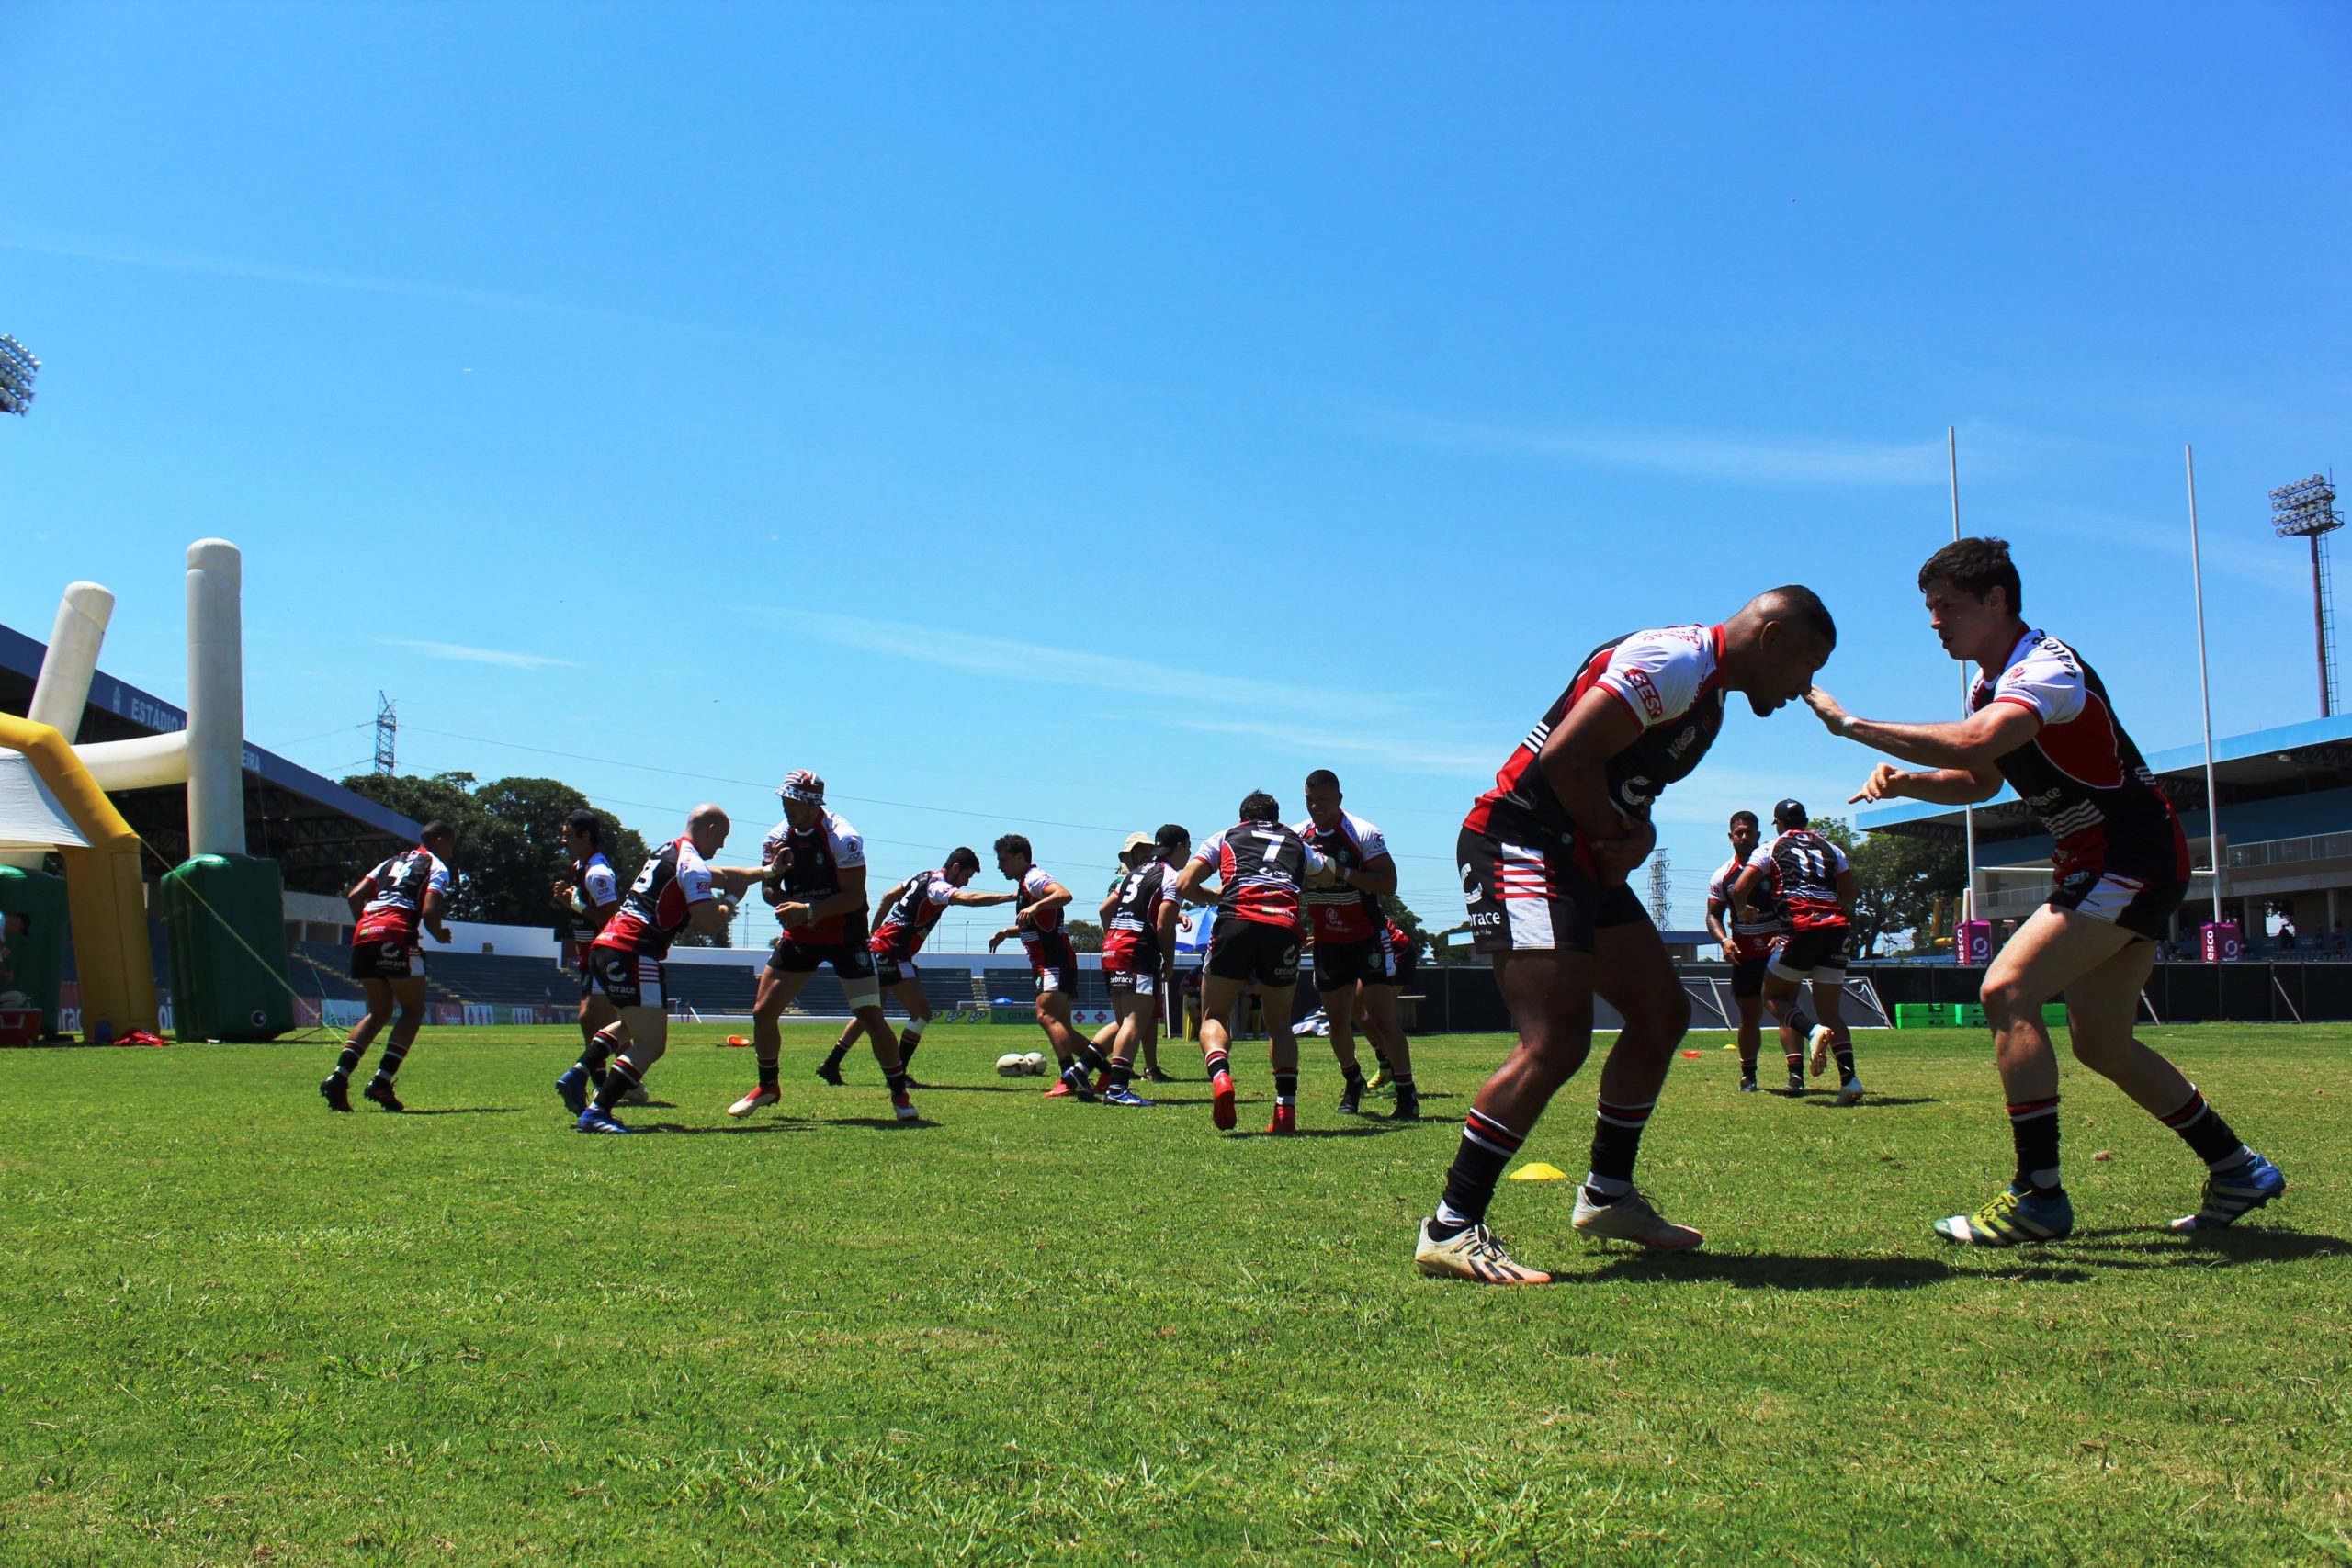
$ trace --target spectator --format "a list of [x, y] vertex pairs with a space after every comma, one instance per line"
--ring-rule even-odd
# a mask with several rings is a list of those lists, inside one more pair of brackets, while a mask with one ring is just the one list
[[2278, 932], [2278, 944], [2282, 951], [2294, 951], [2298, 945], [2297, 934], [2291, 921], [2283, 922]]

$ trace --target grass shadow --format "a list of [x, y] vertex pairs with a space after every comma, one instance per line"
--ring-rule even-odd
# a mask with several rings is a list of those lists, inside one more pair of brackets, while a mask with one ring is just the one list
[[1915, 1289], [1946, 1280], [1958, 1272], [1948, 1262], [1929, 1258], [1860, 1258], [1758, 1253], [1713, 1253], [1702, 1250], [1673, 1254], [1645, 1251], [1615, 1257], [1590, 1273], [1572, 1275], [1560, 1283], [1593, 1283], [1618, 1280], [1709, 1280], [1747, 1289], [1804, 1291], [1892, 1291]]
[[629, 1130], [634, 1134], [657, 1134], [689, 1136], [701, 1135], [738, 1135], [808, 1131], [813, 1123], [803, 1120], [785, 1118], [753, 1122], [741, 1122], [723, 1124], [688, 1124], [673, 1122], [649, 1122], [633, 1124]]
[[1268, 1132], [1236, 1132], [1225, 1134], [1227, 1139], [1328, 1139], [1379, 1136], [1414, 1125], [1410, 1122], [1393, 1124], [1385, 1121], [1353, 1126], [1324, 1128], [1320, 1127], [1300, 1128], [1286, 1134], [1275, 1134]]
[[1904, 1097], [1867, 1094], [1864, 1099], [1851, 1105], [1840, 1106], [1836, 1104], [1833, 1091], [1821, 1091], [1823, 1098], [1808, 1100], [1814, 1107], [1848, 1111], [1862, 1111], [1881, 1107], [1900, 1107], [1942, 1104], [1943, 1100], [1931, 1097]]
[[399, 1114], [406, 1116], [431, 1116], [522, 1113], [523, 1107], [481, 1107], [409, 1108]]
[[811, 1124], [823, 1126], [922, 1130], [935, 1129], [942, 1124], [926, 1118], [919, 1118], [913, 1121], [901, 1121], [894, 1117], [844, 1117], [818, 1119]]
[[[2234, 1226], [2216, 1231], [2157, 1235], [2142, 1227], [2113, 1227], [2081, 1233], [2060, 1246], [2071, 1251], [2089, 1253], [2100, 1267], [2150, 1267], [2164, 1264], [2212, 1267], [2238, 1261], [2290, 1261], [2352, 1256], [2352, 1242], [2332, 1235], [2261, 1227], [2241, 1229]], [[2157, 1261], [2146, 1264], [2124, 1264], [2120, 1255], [2132, 1255]]]

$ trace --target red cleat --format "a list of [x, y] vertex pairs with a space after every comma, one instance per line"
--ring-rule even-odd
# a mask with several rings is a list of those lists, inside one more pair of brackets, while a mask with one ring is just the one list
[[1229, 1072], [1220, 1071], [1212, 1080], [1213, 1102], [1213, 1124], [1220, 1131], [1231, 1131], [1237, 1124], [1235, 1085]]
[[1279, 1105], [1275, 1108], [1272, 1120], [1265, 1131], [1269, 1134], [1291, 1134], [1298, 1132], [1295, 1105]]
[[1111, 1074], [1107, 1068], [1097, 1074], [1093, 1086], [1094, 1092], [1099, 1097], [1107, 1093], [1111, 1080]]
[[1044, 1092], [1044, 1098], [1057, 1098], [1069, 1096], [1071, 1091], [1067, 1082], [1057, 1080], [1053, 1086]]

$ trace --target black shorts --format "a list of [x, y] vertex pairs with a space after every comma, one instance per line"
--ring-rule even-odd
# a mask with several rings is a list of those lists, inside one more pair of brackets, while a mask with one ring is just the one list
[[1329, 992], [1350, 987], [1359, 982], [1389, 987], [1398, 984], [1393, 971], [1394, 953], [1384, 934], [1340, 944], [1318, 940], [1313, 952], [1314, 979], [1317, 992]]
[[1055, 931], [1023, 945], [1033, 972], [1035, 993], [1041, 996], [1056, 992], [1074, 994], [1077, 988], [1078, 959], [1074, 947], [1066, 933]]
[[1733, 964], [1731, 984], [1733, 996], [1736, 998], [1760, 997], [1765, 975], [1770, 963], [1769, 956], [1749, 959], [1737, 959]]
[[587, 967], [592, 989], [602, 992], [617, 1008], [648, 1007], [661, 1009], [666, 1006], [663, 965], [659, 960], [625, 950], [601, 947], [592, 947]]
[[1138, 998], [1150, 998], [1156, 996], [1159, 988], [1158, 972], [1152, 968], [1133, 969], [1106, 969], [1106, 978], [1109, 988], [1114, 994], [1125, 994]]
[[2075, 863], [2059, 874], [2048, 902], [2051, 907], [2102, 919], [2145, 940], [2163, 940], [2170, 935], [2172, 920], [2188, 891], [2188, 883], [2177, 875], [2178, 861], [2167, 847], [2161, 855], [2112, 852], [2098, 860]]
[[1843, 923], [1790, 931], [1776, 942], [1767, 968], [1782, 980], [1820, 983], [1842, 983], [1846, 966], [1846, 950], [1850, 933], [1848, 924]]
[[1291, 987], [1297, 982], [1301, 937], [1295, 927], [1239, 919], [1219, 919], [1214, 929], [1206, 965], [1207, 975], [1227, 980], [1254, 981], [1265, 987]]
[[391, 981], [424, 977], [423, 953], [413, 937], [394, 937], [356, 940], [351, 949], [351, 976], [355, 979], [377, 979]]
[[1518, 844], [1464, 828], [1457, 839], [1457, 862], [1463, 869], [1464, 894], [1476, 950], [1483, 954], [1520, 951], [1561, 951], [1592, 954], [1595, 931], [1650, 920], [1637, 896], [1625, 884], [1601, 888], [1576, 861], [1569, 846], [1556, 841], [1542, 845]]
[[885, 988], [894, 988], [907, 979], [919, 979], [919, 970], [911, 956], [902, 957], [888, 951], [873, 954], [876, 973], [879, 985]]
[[872, 977], [877, 973], [876, 960], [863, 940], [805, 944], [787, 935], [776, 939], [765, 967], [782, 974], [807, 974], [815, 972], [820, 965], [830, 964], [837, 976], [843, 980]]

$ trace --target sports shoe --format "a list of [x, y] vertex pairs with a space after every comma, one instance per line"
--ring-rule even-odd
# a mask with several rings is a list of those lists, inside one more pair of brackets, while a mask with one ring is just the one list
[[575, 1131], [585, 1134], [627, 1134], [635, 1132], [609, 1113], [593, 1104], [577, 1118]]
[[1061, 1098], [1069, 1096], [1071, 1092], [1069, 1086], [1066, 1080], [1057, 1080], [1054, 1085], [1044, 1092], [1043, 1098]]
[[1235, 1085], [1229, 1071], [1220, 1071], [1212, 1079], [1212, 1114], [1214, 1126], [1220, 1131], [1230, 1131], [1237, 1125], [1236, 1097]]
[[1737, 1085], [1737, 1092], [1753, 1094], [1760, 1092], [1759, 1085], [1754, 1077], [1743, 1077]]
[[919, 1113], [908, 1093], [901, 1092], [892, 1095], [891, 1100], [894, 1114], [897, 1120], [903, 1123], [920, 1120]]
[[1338, 1114], [1346, 1115], [1359, 1114], [1361, 1098], [1366, 1088], [1364, 1080], [1359, 1076], [1347, 1080], [1335, 1108]]
[[390, 1081], [380, 1077], [372, 1079], [363, 1091], [363, 1098], [390, 1112], [402, 1112], [405, 1108], [397, 1096]]
[[780, 1090], [775, 1088], [761, 1085], [728, 1107], [727, 1113], [729, 1117], [739, 1119], [748, 1116], [757, 1110], [778, 1103], [780, 1100]]
[[1287, 1135], [1296, 1134], [1298, 1130], [1295, 1105], [1276, 1105], [1272, 1118], [1265, 1131], [1267, 1134]]
[[1095, 1096], [1098, 1100], [1108, 1093], [1111, 1084], [1111, 1075], [1107, 1068], [1095, 1074], [1091, 1086]]
[[1082, 1066], [1075, 1066], [1066, 1071], [1061, 1081], [1070, 1097], [1088, 1102], [1096, 1102], [1100, 1097], [1093, 1086], [1088, 1080], [1088, 1075]]
[[1420, 1224], [1415, 1258], [1418, 1269], [1426, 1275], [1501, 1285], [1538, 1285], [1551, 1283], [1551, 1275], [1524, 1268], [1513, 1261], [1483, 1224], [1474, 1224], [1443, 1241], [1432, 1237], [1427, 1219]]
[[1839, 1106], [1849, 1106], [1859, 1103], [1863, 1098], [1866, 1091], [1859, 1077], [1847, 1078], [1838, 1090], [1835, 1103]]
[[641, 1081], [628, 1089], [621, 1098], [621, 1103], [630, 1105], [647, 1105], [651, 1103], [650, 1096]]
[[1393, 1089], [1393, 1079], [1385, 1065], [1376, 1066], [1375, 1071], [1364, 1084], [1364, 1093], [1376, 1097]]
[[2258, 1154], [2249, 1153], [2247, 1159], [2226, 1171], [2208, 1174], [2199, 1212], [2169, 1222], [2171, 1230], [2183, 1233], [2209, 1231], [2228, 1226], [2244, 1214], [2284, 1194], [2287, 1187], [2282, 1174], [2271, 1162]]
[[1175, 1081], [1172, 1075], [1157, 1066], [1149, 1066], [1145, 1069], [1143, 1075], [1148, 1081], [1158, 1083], [1164, 1083]]
[[2060, 1240], [2070, 1235], [2074, 1219], [2070, 1201], [2064, 1191], [2040, 1196], [2030, 1190], [2020, 1192], [2013, 1184], [1974, 1214], [1957, 1214], [1935, 1221], [1932, 1228], [1936, 1235], [1961, 1245], [1996, 1247]]
[[817, 1077], [832, 1087], [842, 1087], [844, 1082], [840, 1065], [833, 1060], [828, 1059], [820, 1063], [814, 1070]]
[[1148, 1108], [1155, 1105], [1155, 1101], [1138, 1095], [1127, 1085], [1114, 1085], [1102, 1095], [1102, 1103], [1135, 1108]]
[[1403, 1122], [1419, 1121], [1421, 1117], [1421, 1110], [1417, 1088], [1397, 1088], [1396, 1091], [1396, 1104], [1390, 1120]]
[[1809, 1037], [1809, 1068], [1811, 1077], [1818, 1077], [1828, 1069], [1835, 1035], [1834, 1031], [1825, 1024], [1815, 1024]]
[[587, 1109], [591, 1095], [591, 1080], [586, 1071], [576, 1065], [556, 1079], [555, 1089], [566, 1110], [576, 1117]]
[[1575, 1229], [1586, 1237], [1631, 1240], [1656, 1250], [1682, 1250], [1699, 1247], [1703, 1239], [1700, 1231], [1667, 1222], [1637, 1190], [1629, 1191], [1606, 1204], [1595, 1204], [1589, 1190], [1579, 1183], [1572, 1221]]
[[319, 1090], [330, 1111], [349, 1113], [352, 1109], [349, 1101], [347, 1078], [339, 1075], [332, 1075], [321, 1083]]
[[1789, 1072], [1784, 1093], [1792, 1096], [1800, 1096], [1806, 1092], [1806, 1081], [1802, 1072], [1793, 1068]]

